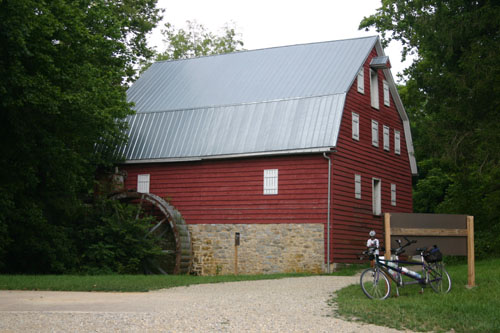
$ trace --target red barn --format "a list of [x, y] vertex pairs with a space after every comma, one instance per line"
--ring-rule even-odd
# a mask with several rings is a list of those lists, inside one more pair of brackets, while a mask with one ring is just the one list
[[[400, 99], [391, 73], [389, 59], [385, 56], [378, 36], [238, 52], [229, 54], [155, 63], [128, 89], [128, 101], [134, 102], [137, 114], [129, 118], [129, 143], [120, 150], [127, 161], [120, 167], [127, 172], [126, 188], [150, 192], [165, 198], [180, 211], [189, 227], [193, 244], [194, 259], [193, 272], [200, 274], [232, 273], [237, 265], [239, 273], [263, 273], [301, 271], [322, 271], [330, 268], [327, 264], [354, 262], [364, 246], [370, 229], [382, 232], [382, 212], [412, 212], [411, 176], [417, 173], [408, 118]], [[240, 235], [240, 244], [235, 251], [235, 233]]]

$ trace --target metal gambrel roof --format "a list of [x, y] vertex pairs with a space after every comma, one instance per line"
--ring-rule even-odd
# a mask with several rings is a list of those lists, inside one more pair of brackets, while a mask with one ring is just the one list
[[293, 98], [320, 96], [347, 92], [354, 79], [355, 75], [377, 41], [377, 36], [353, 39], [279, 47], [257, 50], [237, 52], [228, 54], [154, 63], [129, 89], [127, 93], [129, 101], [134, 101], [136, 112], [153, 112], [261, 102]]
[[[129, 143], [119, 149], [128, 163], [192, 160], [215, 158], [328, 151], [336, 146], [346, 95], [371, 50], [375, 47], [379, 56], [385, 56], [377, 36], [361, 38], [272, 48], [181, 60], [156, 62], [127, 90], [128, 102], [134, 102], [137, 114], [129, 117]], [[398, 110], [403, 121], [412, 171], [416, 175], [416, 167], [407, 116], [398, 95], [389, 69], [385, 69]]]
[[291, 153], [306, 149], [316, 151], [329, 150], [332, 142], [336, 142], [338, 131], [332, 130], [339, 127], [346, 94], [336, 94], [316, 97], [291, 99], [258, 103], [159, 112], [139, 113], [128, 118], [130, 124], [128, 145], [121, 151], [129, 160], [152, 161], [156, 159], [182, 159], [189, 158], [283, 151]]

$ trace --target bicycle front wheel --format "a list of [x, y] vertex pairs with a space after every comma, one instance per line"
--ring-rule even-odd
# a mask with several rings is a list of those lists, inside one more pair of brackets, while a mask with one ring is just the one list
[[370, 268], [364, 271], [361, 275], [360, 280], [360, 284], [363, 291], [366, 296], [372, 299], [378, 299], [383, 300], [387, 298], [390, 294], [391, 289], [390, 282], [385, 273], [378, 269]]
[[443, 264], [439, 262], [435, 263], [429, 265], [427, 272], [427, 280], [433, 290], [437, 293], [448, 293], [451, 289], [451, 279]]

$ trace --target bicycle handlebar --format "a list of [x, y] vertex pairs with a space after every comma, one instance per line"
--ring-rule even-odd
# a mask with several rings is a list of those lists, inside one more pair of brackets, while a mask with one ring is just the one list
[[406, 240], [406, 244], [402, 245], [401, 244], [401, 240], [397, 240], [398, 244], [400, 245], [398, 248], [394, 249], [394, 254], [398, 255], [403, 253], [406, 251], [403, 249], [417, 242], [416, 240], [410, 240], [405, 236], [402, 237]]
[[[415, 240], [410, 240], [405, 236], [403, 236], [403, 237], [407, 244], [401, 245], [401, 241], [400, 239], [396, 240], [400, 246], [399, 247], [395, 249], [391, 249], [395, 255], [399, 255], [405, 253], [404, 247], [405, 248], [413, 244], [417, 243], [417, 241]], [[378, 248], [376, 247], [369, 247], [368, 250], [363, 251], [362, 256], [367, 256], [374, 253], [373, 252]], [[380, 251], [385, 251], [385, 247], [380, 247]], [[360, 259], [362, 259], [361, 256]]]

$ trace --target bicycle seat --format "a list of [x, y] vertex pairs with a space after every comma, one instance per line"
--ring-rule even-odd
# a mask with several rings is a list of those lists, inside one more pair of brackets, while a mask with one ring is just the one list
[[416, 251], [418, 252], [422, 252], [427, 250], [427, 247], [423, 247], [425, 248], [417, 248]]

